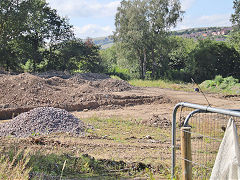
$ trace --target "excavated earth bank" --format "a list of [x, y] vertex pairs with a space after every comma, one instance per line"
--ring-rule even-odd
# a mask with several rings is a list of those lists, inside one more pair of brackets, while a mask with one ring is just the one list
[[23, 112], [25, 112], [37, 107], [52, 107], [61, 108], [70, 111], [80, 111], [86, 109], [109, 108], [113, 108], [121, 106], [127, 106], [157, 102], [162, 103], [171, 101], [164, 96], [152, 96], [128, 95], [117, 95], [113, 92], [131, 91], [130, 90], [138, 89], [125, 81], [113, 79], [104, 74], [88, 73], [72, 75], [68, 73], [58, 72], [46, 72], [48, 73], [34, 74], [25, 73], [16, 75], [0, 74], [0, 119], [9, 119]]

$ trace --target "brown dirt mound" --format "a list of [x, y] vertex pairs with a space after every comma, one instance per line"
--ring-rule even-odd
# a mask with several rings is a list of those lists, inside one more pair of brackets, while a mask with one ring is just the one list
[[0, 78], [0, 108], [15, 108], [19, 107], [40, 106], [59, 106], [65, 104], [72, 104], [77, 102], [81, 102], [82, 100], [91, 99], [95, 94], [112, 92], [129, 90], [135, 88], [124, 81], [112, 79], [105, 75], [100, 75], [91, 73], [83, 74], [79, 74], [72, 76], [65, 76], [65, 78], [59, 76], [45, 75], [45, 78], [42, 74], [38, 76], [27, 73], [16, 75], [2, 75]]
[[132, 106], [142, 104], [147, 104], [155, 102], [158, 103], [167, 103], [171, 101], [170, 99], [162, 95], [157, 94], [155, 95], [136, 95], [131, 92], [127, 95], [129, 90], [140, 90], [142, 89], [131, 86], [128, 82], [121, 80], [113, 79], [106, 75], [102, 74], [90, 73], [70, 75], [70, 74], [58, 72], [52, 72], [48, 73], [38, 74], [35, 75], [27, 73], [16, 75], [2, 74], [0, 77], [0, 119], [9, 119], [23, 112], [25, 112], [37, 107], [53, 107], [65, 109], [68, 111], [74, 111], [88, 109], [88, 110], [102, 108], [100, 109], [116, 107]]
[[167, 128], [171, 127], [172, 125], [171, 121], [166, 118], [167, 117], [161, 117], [163, 116], [159, 115], [154, 114], [149, 120], [142, 121], [142, 123], [152, 127], [156, 127]]

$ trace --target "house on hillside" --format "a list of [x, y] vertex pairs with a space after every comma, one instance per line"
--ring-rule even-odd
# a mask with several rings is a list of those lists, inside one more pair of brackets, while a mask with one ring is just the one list
[[232, 32], [232, 27], [230, 27], [222, 29], [221, 33], [222, 35], [226, 35], [230, 33], [231, 30]]
[[226, 28], [220, 29], [211, 33], [213, 36], [225, 35], [229, 34], [229, 33], [232, 29], [232, 27], [230, 27]]

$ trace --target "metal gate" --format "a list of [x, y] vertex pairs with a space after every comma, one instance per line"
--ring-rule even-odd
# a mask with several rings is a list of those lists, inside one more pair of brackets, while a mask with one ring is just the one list
[[[209, 179], [221, 141], [223, 137], [225, 129], [229, 119], [232, 117], [234, 120], [238, 128], [240, 125], [240, 112], [237, 110], [231, 110], [225, 109], [213, 108], [209, 106], [205, 106], [194, 104], [182, 102], [177, 104], [174, 109], [173, 113], [172, 126], [172, 164], [171, 175], [172, 179], [181, 179], [182, 175], [186, 173], [193, 179]], [[190, 143], [190, 147], [181, 147], [181, 139], [184, 137]], [[186, 164], [191, 165], [191, 170], [183, 168]], [[186, 152], [188, 154], [190, 152], [190, 156], [186, 156]], [[183, 148], [186, 148], [186, 151], [183, 151]], [[180, 134], [182, 130], [182, 135]], [[190, 171], [192, 172], [185, 172]]]

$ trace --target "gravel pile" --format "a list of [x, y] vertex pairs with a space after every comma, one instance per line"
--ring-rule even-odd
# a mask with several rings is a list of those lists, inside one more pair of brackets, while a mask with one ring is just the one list
[[79, 135], [84, 133], [85, 128], [84, 123], [74, 116], [65, 110], [57, 108], [49, 107], [40, 107], [21, 114], [16, 117], [11, 121], [6, 123], [0, 124], [0, 137], [11, 135], [11, 136], [20, 137], [27, 137], [33, 135], [38, 135], [49, 134], [55, 132], [67, 132], [73, 134]]

